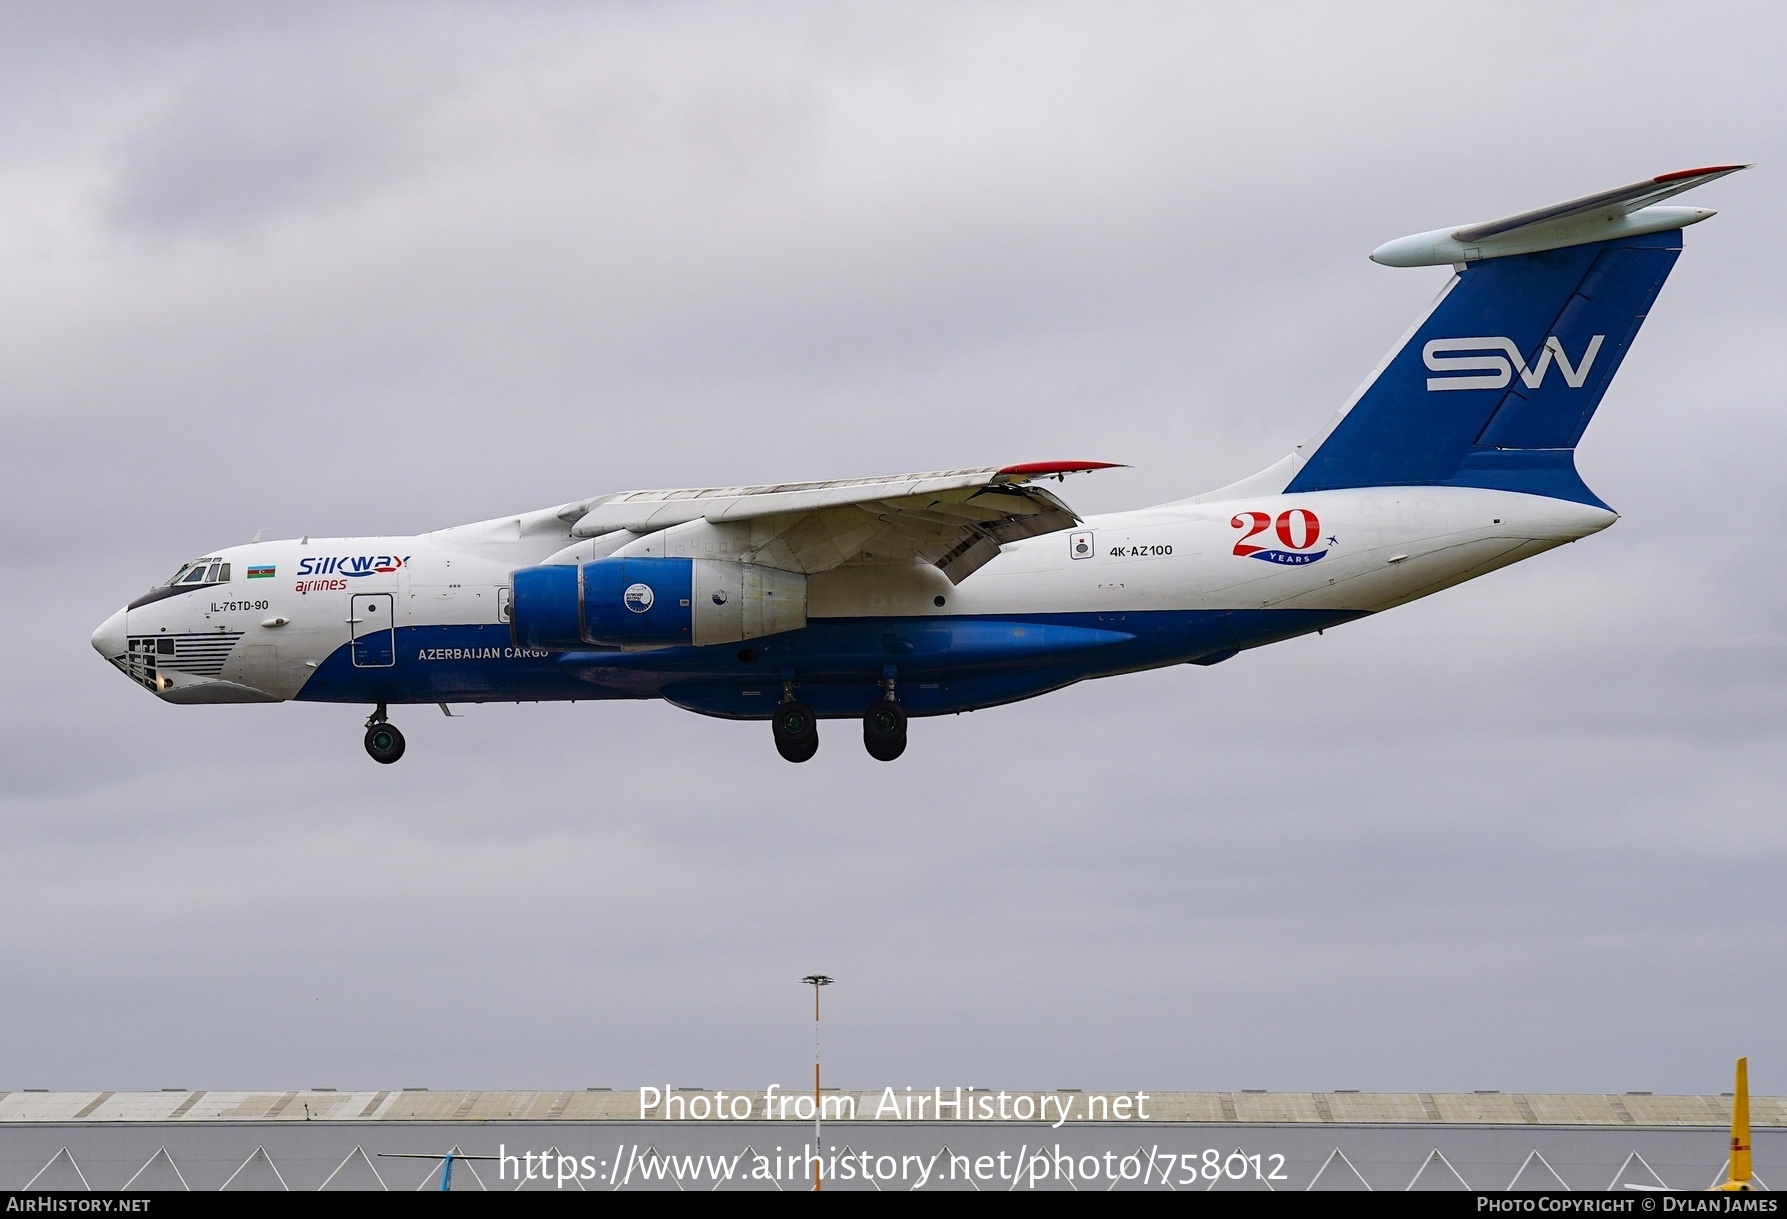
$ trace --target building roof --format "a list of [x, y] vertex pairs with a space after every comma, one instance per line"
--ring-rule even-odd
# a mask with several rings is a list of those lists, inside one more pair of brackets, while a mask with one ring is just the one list
[[[399, 1122], [711, 1120], [719, 1098], [748, 1097], [753, 1121], [765, 1116], [765, 1092], [680, 1088], [642, 1114], [640, 1089], [543, 1091], [434, 1091], [425, 1089], [242, 1091], [0, 1091], [0, 1123], [54, 1123], [362, 1121]], [[1732, 1100], [1727, 1096], [1650, 1094], [1275, 1092], [1145, 1092], [1147, 1122], [1235, 1124], [1451, 1125], [1645, 1127], [1728, 1127]], [[1051, 1123], [1071, 1096], [1074, 1121], [1084, 1121], [1096, 1098], [1136, 1097], [1136, 1093], [1059, 1091], [980, 1091], [975, 1096], [1008, 1097], [1008, 1113], [1045, 1111]], [[827, 1090], [827, 1098], [854, 1099], [855, 1121], [895, 1120], [885, 1108], [886, 1091]], [[1755, 1127], [1787, 1127], [1787, 1097], [1752, 1096], [1751, 1117]], [[896, 1089], [891, 1096], [903, 1107], [907, 1097], [933, 1098], [933, 1089]], [[797, 1088], [777, 1090], [778, 1103], [811, 1094]], [[922, 1120], [938, 1120], [928, 1107], [916, 1110]], [[954, 1087], [940, 1090], [946, 1101], [955, 1099]], [[957, 1120], [948, 1110], [941, 1120]]]

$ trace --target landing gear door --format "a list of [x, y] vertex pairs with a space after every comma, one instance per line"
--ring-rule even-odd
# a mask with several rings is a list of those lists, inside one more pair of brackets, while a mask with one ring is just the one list
[[387, 593], [352, 595], [350, 599], [350, 621], [352, 662], [355, 667], [392, 667], [395, 662], [394, 629], [394, 595]]

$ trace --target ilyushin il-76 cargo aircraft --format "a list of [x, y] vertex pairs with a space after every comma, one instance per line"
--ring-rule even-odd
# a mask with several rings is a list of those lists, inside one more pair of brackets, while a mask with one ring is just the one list
[[376, 762], [396, 762], [406, 746], [387, 709], [399, 704], [658, 698], [706, 716], [769, 722], [778, 752], [793, 763], [815, 756], [821, 719], [858, 719], [869, 755], [890, 762], [906, 749], [908, 721], [1020, 701], [1090, 679], [1179, 664], [1215, 665], [1242, 651], [1370, 616], [1602, 530], [1617, 517], [1580, 479], [1572, 454], [1679, 254], [1683, 229], [1715, 213], [1660, 202], [1745, 166], [1727, 165], [1675, 172], [1515, 216], [1402, 237], [1370, 255], [1389, 267], [1453, 266], [1456, 274], [1403, 339], [1321, 432], [1274, 465], [1226, 487], [1163, 505], [1082, 519], [1045, 484], [1111, 463], [1050, 461], [837, 481], [621, 492], [409, 537], [304, 538], [231, 547], [195, 560], [106, 620], [91, 638], [101, 656], [166, 703], [314, 701], [372, 705], [363, 743]]

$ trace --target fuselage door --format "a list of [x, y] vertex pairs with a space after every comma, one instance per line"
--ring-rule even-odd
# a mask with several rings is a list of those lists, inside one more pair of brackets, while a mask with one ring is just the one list
[[350, 620], [352, 664], [356, 667], [391, 667], [395, 662], [394, 627], [394, 595], [387, 593], [353, 594], [350, 599]]

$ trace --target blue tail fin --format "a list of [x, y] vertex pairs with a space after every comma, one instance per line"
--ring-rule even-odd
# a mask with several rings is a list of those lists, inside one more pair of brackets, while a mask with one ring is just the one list
[[1677, 229], [1468, 263], [1404, 345], [1321, 441], [1285, 490], [1292, 492], [1390, 485], [1447, 485], [1527, 492], [1604, 507], [1576, 473], [1572, 453], [1679, 254], [1682, 233]]

